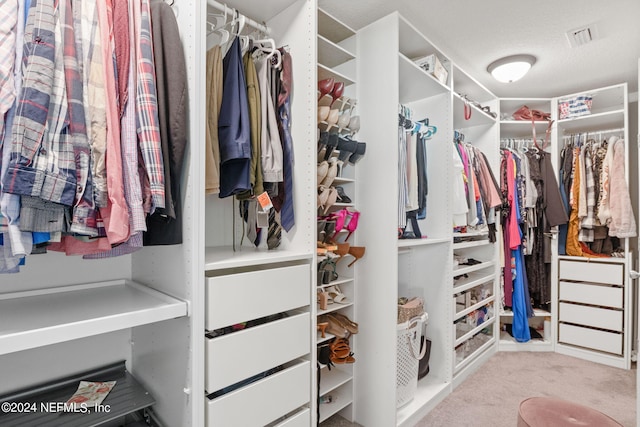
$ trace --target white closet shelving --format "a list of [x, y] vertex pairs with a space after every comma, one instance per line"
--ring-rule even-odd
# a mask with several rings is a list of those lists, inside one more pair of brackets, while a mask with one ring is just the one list
[[[470, 265], [456, 265], [452, 270], [452, 295], [454, 303], [453, 322], [453, 386], [455, 387], [496, 351], [497, 336], [499, 323], [496, 319], [499, 304], [497, 287], [499, 274], [498, 251], [498, 243], [490, 242], [486, 224], [479, 227], [468, 227], [460, 232], [454, 233], [453, 254], [456, 259], [466, 259], [480, 262]], [[488, 112], [498, 113], [498, 100], [493, 94], [464, 71], [454, 64], [453, 69], [453, 125], [455, 130], [464, 136], [463, 141], [479, 149], [484, 153], [496, 177], [499, 169], [499, 159], [497, 151], [498, 137], [497, 119]], [[499, 216], [493, 217], [499, 229]], [[468, 109], [465, 114], [465, 103]]]
[[[344, 110], [348, 110], [353, 106], [350, 115], [359, 115], [356, 67], [357, 48], [355, 37], [356, 32], [340, 20], [339, 15], [334, 15], [323, 9], [320, 1], [317, 13], [317, 75], [318, 81], [332, 76], [336, 82], [343, 82], [345, 87], [342, 98], [334, 101], [332, 108], [340, 108], [345, 100]], [[358, 334], [349, 337], [349, 345], [356, 360], [355, 364], [337, 364], [330, 369], [324, 365], [320, 365], [319, 412], [319, 423], [338, 413], [345, 419], [354, 421], [354, 365], [360, 362], [366, 355], [360, 355], [357, 348]], [[324, 292], [336, 285], [346, 298], [344, 303], [331, 303], [323, 310], [317, 305], [317, 316], [333, 313], [339, 313], [345, 315], [354, 322], [359, 322], [356, 316], [358, 276], [358, 262], [351, 267], [346, 267], [354, 258], [347, 254], [344, 259], [337, 263], [338, 279], [325, 284], [315, 281], [318, 292]], [[361, 163], [354, 166], [345, 162], [340, 173], [330, 186], [342, 186], [346, 195], [352, 199], [351, 203], [334, 203], [327, 212], [329, 214], [345, 208], [359, 211], [359, 200], [357, 196], [357, 187], [356, 170]], [[329, 345], [335, 336], [326, 332], [324, 339], [319, 331], [316, 331], [316, 342], [318, 346]], [[332, 133], [338, 131], [335, 127], [329, 128], [325, 122], [318, 122], [318, 129]], [[358, 230], [347, 241], [354, 247], [358, 244]], [[344, 242], [348, 234], [345, 230], [336, 235], [336, 242]], [[319, 101], [319, 105], [328, 105], [332, 99], [329, 94]], [[338, 132], [343, 135], [352, 133], [351, 129], [347, 127]], [[358, 133], [354, 133], [353, 140], [359, 140]], [[333, 158], [339, 155], [339, 150], [334, 150]], [[325, 257], [319, 255], [318, 264]], [[361, 162], [367, 161], [366, 155]], [[325, 213], [319, 210], [318, 215]]]
[[[202, 399], [205, 407], [203, 425], [304, 425], [315, 423], [314, 397], [315, 371], [315, 321], [313, 317], [316, 296], [312, 286], [315, 274], [313, 243], [315, 239], [315, 216], [312, 208], [315, 204], [315, 149], [308, 142], [315, 139], [316, 73], [315, 61], [316, 31], [316, 2], [301, 0], [282, 0], [267, 2], [232, 0], [225, 4], [256, 22], [263, 22], [270, 31], [267, 37], [273, 38], [277, 47], [287, 46], [292, 58], [294, 94], [291, 103], [291, 133], [294, 147], [295, 163], [293, 170], [295, 225], [289, 233], [283, 230], [280, 247], [268, 251], [265, 243], [267, 229], [261, 230], [264, 238], [257, 249], [246, 237], [242, 240], [242, 219], [237, 215], [239, 203], [232, 198], [221, 199], [216, 195], [202, 196], [205, 206], [202, 224], [205, 236], [201, 250], [204, 258], [199, 279], [204, 282], [206, 298], [202, 308], [206, 319], [195, 333], [204, 340], [202, 375], [205, 379], [203, 387], [193, 391], [197, 399]], [[231, 333], [220, 334], [220, 329], [247, 322], [251, 325], [256, 319], [266, 319], [258, 325]], [[221, 395], [219, 391], [243, 381], [240, 387]], [[214, 2], [209, 2], [207, 12], [220, 13]], [[277, 371], [252, 382], [247, 381], [273, 369]], [[200, 91], [206, 86], [202, 79]], [[294, 336], [295, 340], [284, 338]]]
[[[634, 255], [628, 238], [621, 240], [621, 246], [624, 251], [624, 258], [591, 258], [560, 255], [555, 256], [552, 266], [556, 268], [557, 274], [552, 274], [552, 278], [557, 278], [552, 287], [552, 306], [555, 311], [553, 327], [556, 338], [555, 351], [565, 354], [629, 370], [631, 366], [632, 339], [633, 297], [631, 273]], [[552, 99], [553, 114], [557, 121], [557, 128], [553, 136], [554, 164], [559, 166], [560, 152], [564, 145], [564, 136], [588, 131], [592, 138], [605, 140], [615, 135], [625, 141], [625, 179], [629, 186], [629, 136], [627, 83], [623, 83], [559, 97]], [[558, 119], [558, 107], [560, 101], [580, 94], [590, 94], [593, 100], [590, 114], [574, 118]]]
[[[555, 343], [555, 333], [551, 325], [554, 321], [555, 311], [549, 311], [535, 308], [533, 317], [529, 319], [529, 326], [535, 329], [542, 335], [544, 339], [532, 339], [526, 343], [516, 341], [505, 329], [507, 325], [513, 325], [513, 313], [510, 309], [500, 311], [500, 334], [499, 351], [553, 351]], [[501, 145], [505, 140], [528, 141], [533, 139], [532, 121], [522, 120], [513, 120], [512, 114], [524, 105], [534, 110], [551, 113], [551, 98], [500, 98], [500, 135]], [[540, 145], [545, 138], [549, 123], [548, 121], [535, 121], [533, 125], [536, 131], [536, 137]], [[515, 142], [515, 145], [525, 146], [528, 144]], [[555, 124], [553, 124], [551, 132], [555, 131]], [[544, 330], [545, 320], [548, 327]]]

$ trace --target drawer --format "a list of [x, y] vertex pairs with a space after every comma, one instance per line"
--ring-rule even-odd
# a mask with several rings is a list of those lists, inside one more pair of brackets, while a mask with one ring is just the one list
[[559, 303], [559, 321], [564, 322], [572, 323], [620, 332], [623, 332], [623, 312], [618, 310], [585, 306], [567, 303]]
[[289, 417], [280, 423], [277, 424], [273, 427], [309, 427], [311, 424], [311, 413], [308, 408], [294, 415]]
[[624, 279], [623, 275], [624, 269], [624, 264], [610, 264], [599, 262], [577, 261], [561, 260], [559, 263], [559, 279], [600, 283], [619, 285], [624, 285]]
[[[273, 422], [283, 416], [301, 406], [309, 403], [311, 394], [311, 376], [310, 361], [305, 361], [256, 382], [212, 400], [206, 398], [206, 427], [235, 426], [263, 426]], [[281, 425], [289, 427], [303, 425], [298, 423], [286, 424], [286, 419]], [[310, 426], [309, 416], [304, 426]]]
[[617, 308], [623, 308], [623, 288], [609, 286], [605, 286], [589, 283], [583, 283], [565, 282], [561, 281], [559, 288], [559, 300], [568, 301]]
[[311, 340], [310, 333], [311, 325], [309, 312], [296, 315], [237, 332], [213, 338], [206, 338], [205, 347], [205, 389], [211, 393], [257, 374], [310, 353]]
[[205, 329], [211, 330], [301, 307], [310, 304], [310, 265], [297, 265], [295, 266], [253, 271], [229, 275], [206, 278], [206, 310]]
[[619, 333], [602, 331], [583, 327], [565, 324], [559, 324], [559, 342], [602, 351], [618, 355], [622, 355], [623, 349], [623, 334]]

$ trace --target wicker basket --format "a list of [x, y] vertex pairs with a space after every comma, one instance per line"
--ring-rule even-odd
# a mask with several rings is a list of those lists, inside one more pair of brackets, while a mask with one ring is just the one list
[[422, 298], [418, 297], [414, 297], [401, 304], [399, 301], [398, 308], [398, 318], [397, 323], [400, 324], [408, 322], [411, 319], [421, 316], [424, 312], [424, 302]]
[[426, 322], [428, 318], [426, 313], [422, 312], [420, 316], [410, 319], [408, 322], [397, 324], [397, 387], [396, 400], [397, 408], [404, 406], [414, 398], [417, 389], [419, 366], [419, 362], [425, 355], [426, 346], [422, 347], [424, 352], [420, 353], [422, 324]]

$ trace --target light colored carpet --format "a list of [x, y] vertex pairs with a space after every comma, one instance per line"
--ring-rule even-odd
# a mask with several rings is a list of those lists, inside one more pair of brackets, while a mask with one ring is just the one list
[[[417, 423], [415, 427], [465, 427], [470, 426], [512, 427], [516, 425], [518, 408], [521, 401], [531, 396], [550, 396], [572, 401], [598, 410], [610, 416], [626, 427], [636, 427], [636, 370], [623, 370], [554, 353], [498, 352], [485, 364], [458, 387], [427, 415]], [[321, 425], [325, 427], [342, 427], [357, 426], [338, 416], [334, 416]]]

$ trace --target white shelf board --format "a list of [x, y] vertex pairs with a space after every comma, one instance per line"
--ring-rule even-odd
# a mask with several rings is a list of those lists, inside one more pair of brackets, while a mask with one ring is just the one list
[[396, 422], [397, 426], [414, 425], [415, 423], [409, 423], [414, 417], [422, 418], [422, 412], [426, 413], [432, 409], [450, 393], [451, 382], [446, 382], [434, 375], [430, 372], [426, 377], [418, 381], [418, 386], [414, 396], [414, 399], [397, 410]]
[[349, 373], [342, 370], [336, 367], [335, 367], [330, 371], [326, 370], [321, 372], [320, 393], [320, 397], [332, 391], [338, 387], [352, 380], [353, 376]]
[[470, 313], [490, 303], [495, 301], [495, 296], [491, 296], [461, 311], [454, 314], [454, 321], [466, 316]]
[[457, 237], [476, 236], [488, 236], [488, 230], [485, 228], [477, 230], [469, 230], [466, 232], [453, 232], [453, 237]]
[[496, 340], [495, 337], [491, 337], [489, 340], [459, 363], [455, 365], [454, 372], [454, 376], [459, 373], [462, 369], [468, 365], [480, 355], [490, 348], [495, 345]]
[[583, 257], [577, 256], [559, 255], [557, 260], [566, 260], [586, 262], [595, 262], [614, 263], [625, 264], [627, 258], [607, 257]]
[[344, 390], [335, 390], [330, 393], [335, 400], [331, 403], [324, 403], [320, 404], [320, 413], [319, 422], [323, 422], [333, 415], [337, 413], [341, 410], [345, 408], [352, 403], [352, 399], [351, 395]]
[[174, 298], [143, 285], [125, 280], [114, 281], [59, 287], [39, 290], [0, 294], [0, 355], [110, 332], [185, 316], [188, 314], [187, 303]]
[[335, 335], [329, 333], [325, 331], [325, 337], [323, 338], [320, 331], [317, 331], [317, 335], [316, 344], [321, 344], [325, 342], [327, 342], [335, 338]]
[[473, 265], [456, 268], [454, 268], [452, 273], [452, 277], [454, 277], [465, 274], [491, 267], [495, 265], [495, 261], [485, 261], [478, 264]]
[[507, 114], [511, 115], [523, 106], [526, 105], [531, 109], [549, 113], [551, 112], [551, 98], [500, 98], [500, 110], [502, 114]]
[[528, 342], [518, 342], [510, 335], [505, 331], [501, 331], [500, 335], [499, 348], [500, 351], [532, 351], [536, 352], [553, 351], [553, 343], [550, 341], [546, 341], [537, 339], [533, 339]]
[[[525, 121], [509, 120], [500, 122], [500, 135], [501, 139], [506, 138], [533, 138], [532, 126], [530, 121]], [[534, 123], [536, 131], [537, 140], [546, 138], [545, 137], [549, 121], [536, 121]], [[551, 131], [553, 133], [553, 126]]]
[[[454, 343], [454, 347], [458, 346], [466, 341], [467, 341], [484, 329], [494, 324], [496, 318], [492, 317], [481, 324], [475, 327], [461, 336], [462, 337], [456, 339]], [[455, 324], [454, 326], [454, 334], [455, 332]]]
[[454, 125], [456, 129], [461, 129], [478, 126], [489, 126], [495, 124], [497, 120], [472, 104], [469, 104], [471, 111], [471, 116], [469, 120], [466, 120], [464, 116], [464, 107], [465, 103], [457, 93], [454, 93], [454, 103], [453, 107], [454, 115]]
[[317, 35], [317, 40], [318, 62], [329, 68], [333, 68], [346, 62], [355, 59], [355, 56], [350, 52], [321, 35]]
[[453, 248], [454, 250], [459, 249], [463, 249], [467, 248], [483, 246], [488, 245], [493, 243], [488, 240], [488, 239], [484, 240], [479, 240], [464, 242], [457, 243], [453, 243]]
[[399, 99], [401, 104], [406, 104], [448, 92], [449, 88], [441, 83], [433, 76], [429, 74], [404, 55], [399, 53]]
[[[354, 280], [354, 278], [344, 278], [338, 280], [332, 281], [328, 284], [317, 284], [318, 289], [319, 288], [323, 288], [338, 285], [347, 283], [355, 281]], [[319, 262], [322, 258], [327, 258], [325, 257], [318, 257]]]
[[245, 246], [237, 246], [235, 253], [230, 245], [222, 247], [209, 247], [205, 248], [205, 270], [209, 271], [233, 268], [253, 266], [265, 264], [312, 259], [314, 253], [305, 251], [295, 251], [284, 249], [278, 249], [269, 251], [265, 249], [261, 249]]
[[341, 184], [352, 183], [356, 182], [355, 179], [350, 178], [336, 177], [333, 183], [336, 184]]
[[317, 315], [320, 316], [324, 314], [325, 314], [337, 311], [342, 309], [345, 308], [353, 306], [353, 302], [349, 302], [351, 303], [345, 304], [334, 303], [329, 305], [328, 305], [326, 310], [322, 310], [318, 309], [317, 311]]
[[345, 86], [349, 86], [355, 83], [353, 79], [345, 75], [325, 66], [321, 64], [317, 64], [317, 77], [318, 81], [323, 80], [329, 78], [333, 78], [337, 82], [343, 82]]
[[492, 271], [490, 273], [482, 272], [475, 272], [468, 274], [469, 278], [461, 278], [454, 282], [453, 293], [454, 295], [475, 287], [489, 282], [494, 280], [496, 276], [496, 272]]
[[[483, 104], [490, 101], [496, 100], [496, 96], [474, 78], [468, 74], [463, 70], [454, 64], [453, 69], [453, 89], [455, 90], [455, 94], [467, 95], [470, 99]], [[494, 110], [493, 106], [491, 110]]]
[[319, 7], [317, 8], [317, 16], [318, 32], [325, 37], [334, 43], [338, 43], [356, 34], [354, 30], [326, 11]]
[[[551, 316], [551, 313], [545, 310], [535, 308], [533, 309], [534, 313], [534, 317], [544, 317]], [[500, 313], [500, 316], [507, 317], [513, 317], [513, 313], [511, 310], [507, 310]]]
[[558, 120], [557, 127], [566, 134], [581, 132], [604, 130], [622, 128], [624, 125], [624, 109], [593, 114], [574, 118]]
[[449, 238], [430, 238], [426, 238], [416, 239], [398, 239], [398, 245], [397, 243], [398, 248], [404, 248], [411, 247], [438, 244], [448, 243], [452, 240]]

